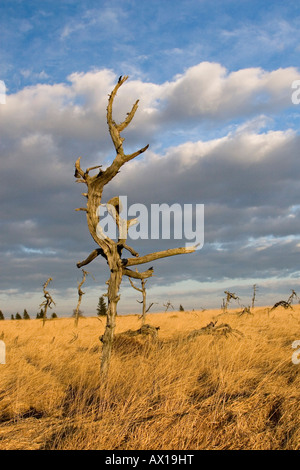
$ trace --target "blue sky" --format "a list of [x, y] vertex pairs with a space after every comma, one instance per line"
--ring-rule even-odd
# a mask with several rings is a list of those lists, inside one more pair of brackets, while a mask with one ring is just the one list
[[105, 66], [121, 74], [125, 74], [124, 68], [148, 81], [152, 80], [160, 84], [189, 67], [203, 61], [217, 61], [231, 70], [248, 67], [262, 67], [267, 70], [296, 65], [299, 58], [300, 5], [298, 1], [290, 1], [220, 0], [208, 1], [196, 0], [132, 1], [128, 0], [118, 1], [26, 1], [2, 0], [0, 5], [1, 21], [1, 74], [12, 92], [25, 86], [40, 82], [53, 83], [64, 81], [69, 74], [78, 71], [86, 71]]
[[[34, 316], [41, 301], [41, 285], [51, 275], [57, 302], [57, 314], [69, 315], [76, 305], [76, 285], [82, 274], [74, 267], [78, 256], [83, 258], [94, 248], [83, 216], [73, 210], [81, 204], [80, 191], [73, 181], [74, 161], [83, 154], [87, 166], [107, 162], [113, 154], [105, 122], [107, 96], [120, 74], [131, 76], [116, 104], [116, 112], [125, 113], [136, 99], [140, 98], [140, 108], [130, 129], [126, 133], [126, 145], [131, 149], [149, 142], [151, 150], [123, 170], [118, 180], [110, 186], [107, 196], [126, 193], [133, 202], [205, 203], [205, 246], [196, 256], [160, 261], [155, 266], [156, 277], [149, 281], [149, 301], [158, 301], [157, 311], [167, 299], [186, 308], [219, 307], [225, 289], [236, 289], [248, 299], [254, 282], [258, 283], [261, 304], [284, 299], [299, 283], [300, 226], [299, 221], [299, 127], [300, 107], [291, 103], [291, 82], [299, 79], [300, 33], [300, 6], [298, 1], [213, 0], [169, 1], [10, 1], [1, 0], [0, 5], [0, 80], [4, 80], [7, 88], [7, 104], [0, 105], [1, 207], [1, 266], [0, 307], [7, 315], [26, 308]], [[90, 265], [96, 281], [87, 286], [83, 310], [92, 315], [106, 279], [105, 268], [98, 260]], [[120, 308], [123, 313], [139, 310], [135, 295], [124, 280]], [[152, 243], [140, 245], [144, 253], [162, 248]]]

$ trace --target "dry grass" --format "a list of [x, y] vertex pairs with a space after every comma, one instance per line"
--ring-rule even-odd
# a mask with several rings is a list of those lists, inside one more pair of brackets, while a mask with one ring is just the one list
[[[119, 337], [114, 348], [109, 385], [104, 390], [99, 379], [99, 370], [101, 349], [99, 339], [104, 330], [104, 320], [101, 324], [97, 318], [80, 319], [79, 326], [75, 331], [73, 318], [48, 321], [43, 328], [40, 320], [4, 321], [0, 323], [0, 335], [3, 331], [7, 350], [7, 365], [0, 365], [0, 449], [77, 449], [150, 450], [243, 449], [300, 449], [300, 366], [292, 363], [292, 342], [300, 338], [300, 306], [295, 306], [293, 312], [279, 308], [268, 314], [267, 309], [255, 308], [253, 316], [237, 316], [233, 310], [217, 319], [219, 323], [226, 323], [243, 333], [244, 337], [201, 335], [188, 342], [182, 340], [193, 330], [207, 325], [219, 312], [215, 311], [195, 312], [172, 312], [147, 315], [147, 321], [154, 326], [160, 326], [158, 343], [149, 339]], [[137, 315], [118, 317], [117, 333], [141, 327]]]

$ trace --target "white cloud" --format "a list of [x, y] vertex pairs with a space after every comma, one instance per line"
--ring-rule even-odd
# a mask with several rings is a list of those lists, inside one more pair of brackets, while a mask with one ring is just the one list
[[[122, 121], [136, 99], [140, 99], [138, 113], [126, 133], [125, 147], [138, 147], [149, 142], [153, 144], [144, 156], [126, 164], [104, 193], [105, 200], [117, 194], [128, 194], [132, 201], [149, 203], [166, 202], [205, 203], [205, 244], [197, 259], [180, 260], [181, 266], [198, 279], [236, 275], [235, 268], [244, 277], [262, 268], [274, 274], [282, 268], [282, 247], [290, 254], [287, 268], [290, 273], [295, 271], [295, 257], [298, 241], [292, 238], [300, 230], [298, 217], [291, 217], [299, 199], [299, 135], [287, 129], [271, 129], [270, 112], [284, 111], [290, 107], [290, 81], [299, 78], [298, 70], [290, 68], [267, 72], [260, 69], [246, 69], [230, 73], [221, 65], [206, 62], [191, 68], [172, 81], [159, 84], [130, 80], [119, 90], [114, 109], [114, 120]], [[74, 184], [74, 162], [81, 154], [83, 167], [105, 162], [114, 152], [108, 132], [105, 113], [108, 95], [118, 78], [112, 71], [105, 69], [69, 75], [67, 83], [31, 86], [8, 96], [6, 105], [0, 108], [2, 182], [0, 190], [3, 201], [3, 216], [1, 220], [1, 244], [4, 251], [3, 282], [9, 287], [11, 282], [22, 284], [30, 291], [29, 285], [45, 278], [48, 270], [58, 280], [57, 284], [67, 288], [76, 283], [75, 263], [86, 256], [93, 245], [82, 215], [73, 211], [82, 204], [80, 188]], [[222, 137], [190, 140], [189, 129], [196, 129], [208, 119], [218, 128], [227, 129], [228, 120], [233, 122], [229, 130], [224, 130]], [[261, 241], [248, 246], [244, 264], [239, 267], [241, 250], [250, 236]], [[180, 131], [181, 145], [164, 137], [170, 128], [175, 136]], [[271, 234], [278, 239], [287, 237], [288, 243], [268, 245]], [[268, 259], [253, 260], [253, 255], [265, 242], [267, 248], [258, 252]], [[149, 242], [142, 244], [142, 251], [151, 251], [158, 248]], [[164, 279], [164, 271], [173, 260], [159, 265], [160, 276]], [[199, 269], [199, 257], [206, 249], [210, 256], [203, 256]], [[176, 277], [176, 269], [172, 266], [170, 281]], [[36, 278], [23, 275], [29, 268]], [[226, 273], [229, 260], [232, 271]], [[160, 139], [165, 139], [159, 151]]]
[[[172, 81], [161, 84], [147, 83], [137, 80], [128, 81], [119, 91], [114, 110], [115, 120], [123, 120], [135, 100], [140, 99], [138, 113], [126, 133], [130, 139], [140, 137], [154, 139], [156, 133], [175, 126], [191, 129], [208, 120], [214, 121], [219, 128], [221, 122], [271, 113], [291, 107], [291, 83], [300, 77], [299, 73], [294, 67], [267, 72], [259, 68], [244, 69], [230, 73], [219, 64], [204, 62], [190, 68], [182, 75], [178, 76]], [[85, 141], [104, 142], [107, 147], [111, 143], [107, 136], [106, 115], [107, 97], [117, 79], [116, 75], [110, 70], [104, 69], [83, 73], [73, 73], [68, 78], [69, 82], [51, 85], [38, 85], [26, 88], [17, 93], [8, 96], [6, 106], [0, 108], [0, 118], [1, 128], [5, 136], [13, 138], [17, 131], [19, 137], [33, 133], [53, 134], [55, 142], [59, 139], [84, 139]]]
[[124, 27], [122, 21], [126, 20], [127, 14], [119, 4], [117, 8], [111, 7], [103, 7], [100, 9], [90, 9], [86, 10], [80, 19], [72, 20], [65, 24], [61, 33], [60, 38], [62, 40], [66, 40], [75, 33], [80, 32], [82, 38], [86, 34], [90, 34], [94, 27], [102, 32], [102, 34], [116, 32], [120, 33]]
[[291, 96], [291, 83], [300, 75], [296, 68], [291, 67], [268, 72], [260, 68], [248, 68], [229, 73], [224, 67], [217, 63], [204, 62], [190, 68], [181, 76], [177, 76], [174, 81], [164, 87], [164, 94], [162, 94], [161, 99], [165, 98], [167, 102], [165, 113], [169, 118], [178, 119], [178, 116], [191, 118], [216, 119], [228, 119], [240, 116], [248, 116], [259, 113], [276, 111], [280, 108], [289, 107]]

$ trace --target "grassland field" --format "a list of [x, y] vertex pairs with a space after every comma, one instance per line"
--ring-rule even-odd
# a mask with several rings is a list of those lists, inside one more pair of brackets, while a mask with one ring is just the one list
[[[43, 327], [41, 320], [0, 321], [0, 335], [6, 346], [6, 364], [0, 364], [0, 450], [7, 450], [193, 450], [204, 449], [233, 450], [300, 450], [300, 366], [292, 361], [292, 343], [300, 338], [300, 305], [293, 305], [293, 309], [278, 308], [273, 311], [266, 307], [257, 307], [252, 310], [253, 315], [238, 315], [236, 309], [218, 317], [220, 310], [147, 314], [147, 323], [159, 328], [157, 340], [149, 337], [118, 335], [130, 329], [135, 330], [142, 326], [138, 315], [118, 316], [116, 329], [117, 339], [114, 346], [108, 384], [101, 383], [100, 372], [101, 343], [98, 338], [104, 333], [105, 318], [88, 317], [80, 319], [77, 329], [72, 318], [60, 318], [47, 321]], [[224, 322], [239, 333], [220, 335], [206, 334], [187, 340], [188, 333], [205, 326], [217, 317], [217, 326]]]

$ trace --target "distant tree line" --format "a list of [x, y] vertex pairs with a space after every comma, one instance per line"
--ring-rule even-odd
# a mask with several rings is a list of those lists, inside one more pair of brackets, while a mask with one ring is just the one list
[[[24, 309], [23, 316], [18, 312], [14, 315], [15, 314], [11, 314], [11, 320], [22, 320], [22, 319], [26, 320], [30, 320], [30, 316], [27, 311], [28, 310]], [[36, 319], [42, 319], [43, 317], [43, 312], [42, 310], [36, 314]], [[4, 315], [0, 309], [0, 320], [5, 320], [5, 319]], [[52, 319], [57, 318], [57, 314], [53, 312], [51, 316]]]

